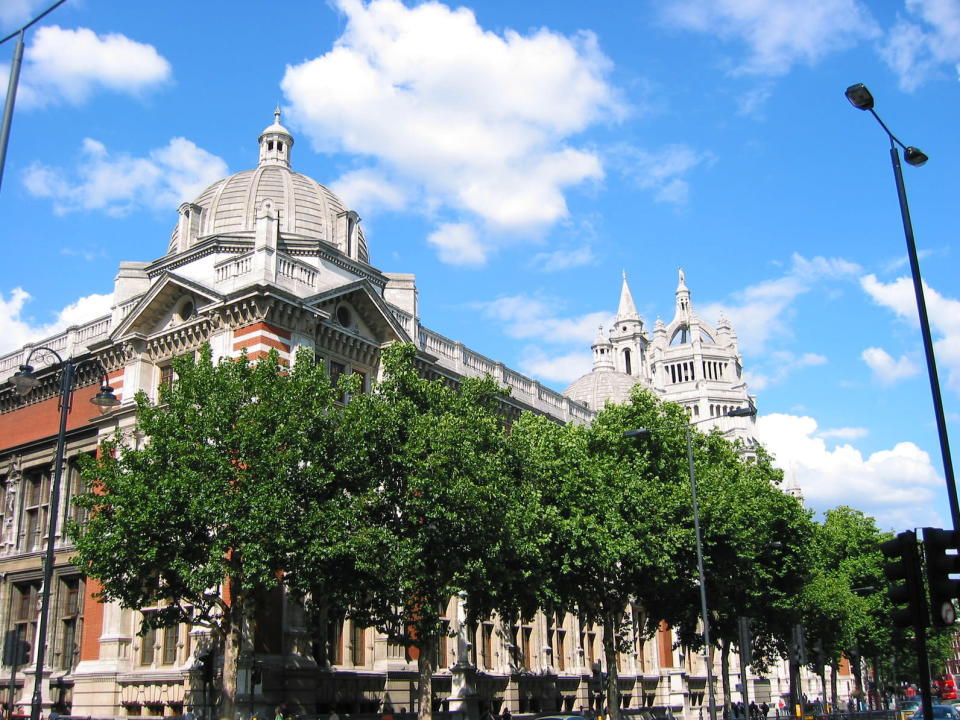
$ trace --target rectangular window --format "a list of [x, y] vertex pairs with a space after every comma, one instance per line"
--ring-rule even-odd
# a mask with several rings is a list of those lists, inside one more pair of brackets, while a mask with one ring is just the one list
[[483, 669], [490, 670], [494, 668], [493, 660], [493, 625], [485, 622], [482, 626], [482, 659]]
[[589, 632], [586, 634], [585, 649], [587, 656], [587, 663], [592, 666], [596, 662], [595, 649], [596, 632]]
[[37, 621], [38, 601], [40, 590], [40, 580], [34, 582], [18, 583], [13, 586], [11, 612], [12, 619], [11, 629], [15, 631], [19, 642], [26, 643], [29, 649], [25, 660], [26, 664], [32, 663], [34, 658], [33, 652], [34, 648]]
[[354, 370], [352, 374], [359, 378], [359, 384], [358, 393], [363, 393], [367, 392], [367, 377], [366, 373], [358, 370]]
[[566, 631], [562, 630], [556, 630], [555, 649], [555, 654], [558, 671], [561, 672], [565, 671], [566, 638]]
[[57, 667], [67, 670], [72, 669], [78, 659], [79, 647], [79, 640], [82, 629], [82, 596], [84, 585], [80, 577], [62, 578], [59, 584], [59, 599], [57, 604], [61, 631], [54, 644], [55, 660]]
[[159, 388], [165, 388], [168, 390], [172, 389], [174, 380], [174, 376], [172, 364], [167, 364], [159, 368], [158, 394], [159, 396]]
[[154, 662], [156, 639], [156, 629], [150, 627], [140, 638], [141, 645], [140, 656], [140, 665], [151, 666]]
[[532, 628], [528, 627], [524, 627], [522, 630], [522, 652], [523, 668], [529, 670], [531, 669], [532, 654], [531, 649], [531, 642]]
[[354, 622], [352, 622], [353, 629], [352, 642], [351, 661], [354, 666], [363, 666], [365, 663], [365, 628], [359, 626]]
[[21, 546], [24, 552], [38, 551], [43, 549], [46, 544], [50, 488], [50, 470], [45, 468], [39, 468], [28, 471], [24, 476], [23, 513], [23, 533]]
[[342, 637], [343, 625], [342, 621], [335, 620], [328, 623], [327, 632], [327, 654], [328, 660], [331, 665], [343, 665], [343, 656]]
[[438, 670], [449, 667], [448, 654], [448, 644], [449, 620], [441, 619], [440, 627], [437, 642], [437, 654], [435, 666]]
[[79, 466], [77, 462], [71, 461], [66, 466], [66, 479], [65, 483], [66, 493], [65, 504], [67, 517], [79, 524], [84, 524], [86, 520], [86, 510], [73, 504], [72, 500], [78, 496], [86, 493], [87, 489], [81, 476]]
[[169, 665], [176, 663], [177, 647], [179, 636], [179, 625], [175, 625], [163, 628], [162, 655], [162, 664]]
[[[346, 366], [342, 363], [331, 360], [329, 363], [329, 370], [331, 382], [335, 389], [340, 378], [346, 371]], [[339, 402], [344, 403], [346, 402], [346, 394], [341, 394], [338, 399]]]

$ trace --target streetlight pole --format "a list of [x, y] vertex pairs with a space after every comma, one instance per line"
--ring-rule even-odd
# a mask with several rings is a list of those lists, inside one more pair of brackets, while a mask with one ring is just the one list
[[75, 364], [72, 359], [64, 361], [57, 352], [50, 348], [41, 346], [33, 349], [24, 363], [10, 380], [18, 394], [23, 397], [40, 384], [29, 363], [36, 353], [44, 352], [55, 357], [61, 369], [60, 386], [60, 414], [54, 464], [54, 474], [49, 501], [50, 505], [47, 538], [44, 557], [37, 641], [34, 686], [31, 704], [30, 720], [39, 720], [42, 713], [42, 682], [46, 651], [51, 589], [55, 559], [55, 542], [59, 511], [59, 501], [65, 450], [67, 420], [71, 407], [72, 386], [76, 370], [83, 364], [94, 361], [99, 367], [101, 378], [101, 391], [90, 401], [105, 412], [120, 404], [107, 381], [107, 374], [99, 360], [85, 360]]
[[[675, 429], [685, 430], [689, 477], [691, 486], [692, 506], [699, 585], [703, 639], [706, 655], [706, 670], [710, 720], [717, 720], [711, 652], [712, 648], [707, 600], [707, 592], [703, 560], [703, 554], [697, 495], [697, 483], [692, 444], [693, 425], [717, 419], [714, 416], [680, 426], [671, 426], [656, 428], [641, 428], [625, 431], [621, 437], [628, 439], [647, 436], [654, 432]], [[745, 408], [735, 408], [726, 413], [726, 417], [750, 417], [756, 414], [756, 408], [752, 406]]]
[[931, 333], [926, 306], [918, 258], [897, 145], [904, 149], [904, 157], [908, 164], [919, 167], [928, 161], [928, 156], [915, 147], [904, 145], [887, 127], [874, 110], [874, 98], [863, 83], [849, 86], [844, 94], [854, 107], [871, 113], [886, 133], [890, 142], [890, 152], [897, 190], [918, 312], [941, 450], [942, 459], [954, 531], [960, 530], [960, 509], [952, 461]]

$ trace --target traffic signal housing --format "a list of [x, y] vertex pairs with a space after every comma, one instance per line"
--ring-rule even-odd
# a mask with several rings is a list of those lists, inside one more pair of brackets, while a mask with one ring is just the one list
[[955, 599], [960, 598], [960, 580], [953, 580], [948, 576], [960, 572], [960, 555], [955, 554], [960, 547], [960, 532], [927, 527], [923, 529], [923, 538], [927, 583], [929, 594], [932, 624], [936, 627], [947, 627], [953, 625], [956, 618]]
[[892, 584], [887, 593], [889, 599], [898, 607], [891, 613], [894, 626], [905, 628], [910, 627], [920, 630], [928, 626], [927, 611], [920, 569], [920, 562], [915, 531], [905, 531], [898, 534], [895, 538], [880, 545], [881, 552], [891, 561], [884, 566], [884, 574]]

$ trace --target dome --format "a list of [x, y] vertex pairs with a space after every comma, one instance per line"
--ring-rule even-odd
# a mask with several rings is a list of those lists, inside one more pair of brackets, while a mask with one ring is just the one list
[[596, 369], [579, 378], [564, 390], [563, 394], [575, 401], [585, 404], [591, 409], [597, 411], [601, 409], [608, 400], [614, 403], [622, 404], [628, 402], [632, 388], [641, 381], [636, 377], [611, 369]]
[[192, 202], [180, 206], [180, 221], [172, 233], [168, 253], [180, 252], [211, 236], [222, 235], [253, 237], [257, 214], [264, 202], [270, 200], [279, 220], [279, 231], [282, 240], [321, 241], [362, 262], [369, 263], [368, 252], [357, 214], [347, 209], [342, 201], [331, 191], [311, 178], [293, 171], [290, 166], [290, 155], [295, 139], [280, 122], [280, 110], [276, 109], [274, 123], [263, 130], [259, 137], [260, 159], [256, 168], [231, 175], [210, 185]]

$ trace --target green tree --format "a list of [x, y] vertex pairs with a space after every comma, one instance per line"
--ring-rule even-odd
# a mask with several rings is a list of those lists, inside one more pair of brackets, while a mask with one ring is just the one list
[[153, 405], [142, 391], [136, 395], [137, 423], [132, 437], [117, 436], [102, 445], [98, 458], [85, 463], [81, 471], [90, 491], [74, 501], [90, 511], [87, 524], [72, 527], [79, 567], [99, 582], [101, 599], [144, 612], [142, 630], [184, 623], [209, 628], [216, 643], [223, 646], [223, 716], [234, 718], [237, 659], [259, 597], [286, 582], [292, 549], [303, 543], [304, 512], [326, 505], [335, 510], [345, 496], [331, 471], [334, 392], [324, 370], [307, 350], [298, 353], [293, 368], [281, 367], [276, 353], [254, 364], [244, 357], [213, 362], [209, 345], [204, 345], [197, 360], [185, 356], [174, 361], [175, 383], [160, 389], [159, 403]]
[[622, 437], [625, 430], [685, 423], [686, 415], [678, 406], [662, 404], [649, 393], [636, 390], [629, 405], [609, 405], [600, 412], [590, 427], [558, 426], [541, 417], [525, 414], [514, 426], [509, 439], [519, 458], [528, 484], [539, 488], [540, 512], [548, 528], [545, 565], [553, 569], [543, 584], [544, 604], [549, 611], [568, 610], [576, 613], [584, 624], [601, 627], [606, 671], [606, 711], [612, 720], [618, 720], [620, 703], [616, 653], [627, 650], [632, 633], [625, 623], [628, 609], [634, 604], [642, 626], [635, 630], [641, 634], [654, 633], [661, 619], [671, 618], [677, 593], [688, 577], [691, 542], [684, 467], [658, 444], [635, 443]]
[[492, 379], [426, 379], [422, 374], [415, 346], [396, 344], [381, 354], [385, 379], [372, 392], [351, 397], [337, 433], [338, 473], [354, 487], [351, 509], [344, 515], [342, 542], [309, 541], [298, 555], [301, 590], [312, 595], [325, 592], [309, 581], [316, 558], [352, 557], [350, 570], [340, 577], [337, 603], [361, 627], [372, 626], [411, 649], [419, 664], [419, 717], [431, 715], [431, 681], [440, 636], [449, 630], [442, 612], [453, 595], [464, 595], [472, 619], [496, 610], [508, 615], [533, 611], [534, 601], [523, 607], [525, 569], [537, 566], [528, 556], [537, 552], [537, 543], [530, 540], [529, 526], [536, 520], [535, 497], [519, 484], [515, 464], [506, 450], [502, 402], [505, 394]]

